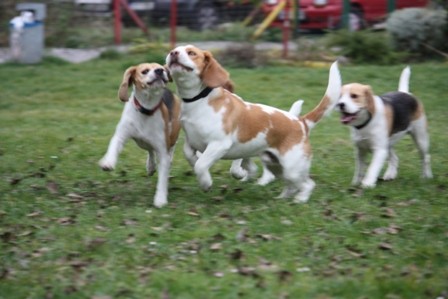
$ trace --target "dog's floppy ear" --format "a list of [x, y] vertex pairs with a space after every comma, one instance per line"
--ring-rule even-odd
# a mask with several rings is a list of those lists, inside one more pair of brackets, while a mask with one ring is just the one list
[[217, 62], [209, 51], [204, 51], [204, 60], [205, 66], [201, 74], [201, 78], [204, 84], [209, 87], [213, 88], [223, 86], [229, 81], [229, 75], [227, 71]]
[[118, 95], [120, 100], [124, 102], [128, 101], [129, 97], [128, 96], [128, 91], [129, 87], [133, 82], [133, 78], [135, 74], [135, 72], [137, 68], [136, 66], [133, 66], [128, 68], [125, 72], [123, 76], [122, 82], [119, 88]]
[[167, 74], [167, 75], [169, 82], [173, 82], [173, 80], [168, 67], [167, 65], [164, 65], [164, 68]]
[[364, 91], [366, 100], [366, 107], [368, 111], [372, 114], [375, 112], [375, 107], [373, 93], [371, 86], [368, 85], [366, 86]]

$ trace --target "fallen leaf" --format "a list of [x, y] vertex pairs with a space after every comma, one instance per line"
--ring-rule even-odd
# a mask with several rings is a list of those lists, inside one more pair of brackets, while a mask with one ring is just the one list
[[230, 256], [232, 260], [238, 260], [238, 261], [242, 259], [243, 259], [244, 255], [243, 251], [239, 250], [241, 249], [237, 249], [231, 253]]
[[126, 226], [133, 226], [137, 224], [138, 222], [137, 220], [133, 219], [125, 219], [122, 224]]
[[105, 232], [108, 231], [108, 228], [105, 227], [100, 225], [96, 225], [95, 227], [97, 230]]
[[75, 222], [75, 220], [73, 218], [69, 217], [64, 217], [57, 219], [57, 222], [62, 225], [67, 225], [74, 224]]
[[57, 194], [59, 190], [59, 187], [57, 183], [53, 181], [49, 181], [48, 183], [47, 181], [46, 187], [48, 191], [52, 194]]
[[292, 273], [286, 270], [282, 270], [278, 272], [278, 278], [280, 282], [286, 282], [290, 281], [292, 277]]
[[126, 240], [125, 242], [128, 244], [133, 244], [136, 240], [135, 236], [132, 234], [130, 234]]
[[223, 272], [215, 272], [213, 275], [214, 277], [221, 278], [225, 275], [224, 274]]
[[212, 245], [211, 243], [210, 250], [214, 251], [218, 251], [222, 249], [222, 244], [220, 243], [213, 243]]
[[34, 217], [40, 216], [42, 213], [41, 211], [37, 211], [33, 212], [29, 214], [27, 214], [27, 217], [33, 218]]
[[237, 232], [236, 237], [235, 237], [237, 241], [243, 242], [247, 241], [248, 237], [247, 231], [248, 232], [247, 228], [244, 228]]
[[379, 244], [378, 248], [384, 250], [392, 250], [393, 248], [394, 247], [390, 244], [385, 242], [383, 242]]
[[201, 215], [196, 211], [198, 210], [193, 209], [189, 211], [188, 210], [187, 215], [188, 215], [196, 217], [198, 217]]
[[395, 211], [391, 208], [384, 208], [382, 212], [381, 216], [387, 218], [392, 218], [396, 217], [396, 215]]
[[103, 244], [107, 242], [108, 241], [104, 238], [96, 238], [92, 240], [90, 240], [86, 243], [88, 244], [86, 244], [89, 249], [93, 249], [98, 247]]

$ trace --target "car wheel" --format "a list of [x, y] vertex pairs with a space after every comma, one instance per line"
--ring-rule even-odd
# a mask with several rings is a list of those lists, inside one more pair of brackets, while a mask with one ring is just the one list
[[349, 28], [348, 26], [349, 31], [357, 31], [361, 30], [365, 28], [365, 24], [362, 11], [358, 8], [356, 7], [352, 7], [349, 14]]
[[200, 3], [196, 8], [196, 13], [194, 14], [195, 18], [193, 21], [192, 25], [193, 29], [200, 30], [200, 31], [208, 29], [211, 29], [217, 26], [219, 18], [219, 16], [218, 11], [216, 7], [210, 4], [204, 3]]

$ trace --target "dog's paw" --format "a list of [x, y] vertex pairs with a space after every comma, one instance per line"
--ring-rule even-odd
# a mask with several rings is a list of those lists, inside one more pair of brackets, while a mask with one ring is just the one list
[[363, 189], [364, 188], [366, 189], [373, 188], [376, 186], [376, 181], [364, 180], [361, 185]]
[[247, 180], [248, 178], [248, 172], [244, 169], [241, 167], [235, 168], [237, 167], [232, 167], [230, 171], [231, 175], [236, 179], [243, 180]]
[[198, 177], [199, 184], [202, 190], [205, 191], [209, 191], [211, 188], [212, 184], [212, 180], [210, 174], [206, 173], [206, 174], [199, 176]]
[[257, 184], [261, 186], [264, 186], [275, 180], [275, 175], [269, 172], [269, 174], [267, 174], [263, 173], [262, 177], [261, 177], [257, 180]]
[[148, 176], [152, 176], [154, 175], [156, 171], [156, 167], [152, 164], [147, 164], [146, 167], [146, 169]]
[[154, 206], [158, 208], [161, 208], [167, 205], [168, 203], [168, 202], [165, 196], [156, 196], [154, 199]]
[[390, 181], [395, 179], [397, 175], [395, 172], [395, 174], [393, 173], [385, 173], [383, 177], [381, 178], [385, 181]]
[[101, 159], [98, 163], [98, 164], [102, 169], [102, 170], [106, 171], [110, 171], [114, 170], [115, 166], [115, 164], [105, 159]]

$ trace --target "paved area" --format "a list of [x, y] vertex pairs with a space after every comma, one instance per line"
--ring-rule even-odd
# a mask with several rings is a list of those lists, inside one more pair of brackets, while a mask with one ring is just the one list
[[[57, 48], [49, 48], [45, 50], [45, 55], [56, 57], [72, 63], [82, 63], [99, 57], [101, 53], [107, 50], [113, 49], [119, 52], [125, 53], [132, 47], [128, 45], [124, 45], [122, 46], [115, 46], [92, 49], [79, 49]], [[190, 42], [193, 44], [203, 49], [209, 50], [224, 49], [228, 47], [240, 45], [240, 42], [214, 41], [209, 42]], [[281, 51], [284, 46], [280, 43], [261, 42], [255, 44], [255, 50], [260, 51], [277, 50]], [[12, 60], [10, 48], [0, 48], [0, 63], [4, 63]], [[295, 43], [289, 43], [288, 48], [293, 52], [297, 47]], [[178, 43], [181, 44], [188, 44], [186, 43]]]

